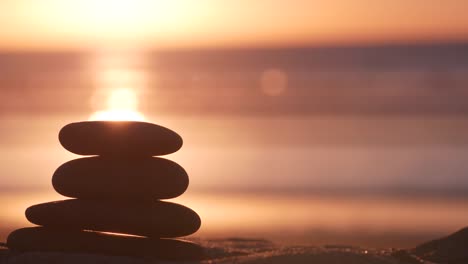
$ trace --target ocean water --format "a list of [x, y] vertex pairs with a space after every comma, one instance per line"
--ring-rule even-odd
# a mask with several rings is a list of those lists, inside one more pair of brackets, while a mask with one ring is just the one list
[[367, 246], [406, 247], [455, 231], [468, 223], [466, 210], [468, 183], [468, 45], [456, 45], [303, 48], [289, 49], [174, 51], [121, 51], [0, 53], [0, 200], [2, 204], [0, 241], [13, 229], [25, 225], [24, 210], [30, 204], [63, 198], [53, 192], [50, 179], [55, 169], [63, 163], [77, 157], [62, 149], [57, 139], [58, 132], [65, 123], [86, 120], [95, 112], [105, 110], [113, 91], [124, 89], [133, 91], [135, 98], [122, 104], [137, 107], [147, 120], [172, 128], [185, 138], [182, 150], [166, 157], [181, 164], [190, 173], [189, 191], [177, 200], [193, 208], [203, 217], [203, 227], [195, 236], [206, 237], [259, 237], [292, 244], [354, 244]]
[[2, 92], [1, 112], [34, 112], [44, 113], [93, 111], [96, 106], [102, 104], [107, 89], [132, 88], [140, 94], [140, 108], [147, 113], [191, 115], [199, 116], [216, 114], [258, 116], [337, 114], [419, 114], [423, 115], [458, 114], [462, 115], [466, 113], [468, 57], [468, 44], [449, 45], [357, 47], [304, 48], [288, 49], [171, 51], [115, 51], [109, 50], [90, 52], [0, 53], [0, 81]]

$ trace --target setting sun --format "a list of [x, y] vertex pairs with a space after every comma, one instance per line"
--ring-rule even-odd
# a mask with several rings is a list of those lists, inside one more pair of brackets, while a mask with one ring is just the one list
[[122, 88], [111, 91], [108, 97], [107, 104], [107, 109], [102, 111], [97, 111], [93, 113], [89, 120], [94, 121], [102, 120], [115, 121], [143, 121], [144, 119], [143, 115], [137, 111], [138, 99], [135, 92], [132, 89]]
[[138, 69], [135, 65], [140, 65], [141, 54], [135, 53], [127, 53], [123, 54], [112, 52], [100, 52], [95, 55], [91, 66], [96, 74], [94, 74], [96, 89], [90, 102], [94, 112], [89, 119], [93, 121], [144, 121], [144, 116], [138, 111], [139, 105], [139, 96], [143, 93], [147, 86], [147, 76]]

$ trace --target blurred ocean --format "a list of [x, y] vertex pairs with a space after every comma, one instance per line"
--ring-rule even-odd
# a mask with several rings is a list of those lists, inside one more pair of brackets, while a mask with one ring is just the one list
[[57, 139], [58, 130], [66, 123], [88, 119], [91, 114], [105, 107], [106, 97], [114, 89], [133, 89], [138, 96], [138, 107], [148, 120], [174, 129], [184, 137], [184, 146], [179, 152], [167, 157], [179, 163], [188, 171], [191, 183], [187, 194], [177, 199], [199, 211], [204, 222], [199, 236], [233, 236], [262, 237], [298, 243], [344, 243], [377, 246], [410, 246], [437, 236], [450, 233], [468, 224], [468, 176], [468, 44], [427, 45], [239, 50], [166, 51], [117, 51], [34, 53], [0, 53], [0, 201], [3, 205], [0, 215], [0, 241], [10, 229], [27, 224], [22, 212], [30, 204], [60, 198], [53, 193], [50, 178], [60, 164], [76, 157], [61, 148]]
[[322, 114], [380, 114], [465, 115], [468, 110], [466, 103], [468, 75], [468, 44], [463, 44], [441, 45], [424, 45], [361, 47], [347, 47], [241, 50], [161, 51], [157, 52], [117, 51], [34, 53], [0, 53], [0, 80], [2, 95], [1, 113], [67, 113], [91, 110], [90, 99], [105, 84], [128, 86], [142, 93], [141, 107], [146, 113], [192, 115], [238, 115], [253, 116], [260, 115], [275, 116], [282, 115], [303, 116]]

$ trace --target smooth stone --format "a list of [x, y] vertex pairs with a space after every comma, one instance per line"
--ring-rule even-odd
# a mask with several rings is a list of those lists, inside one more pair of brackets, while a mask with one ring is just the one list
[[88, 230], [129, 234], [157, 238], [169, 238], [185, 236], [195, 233], [201, 225], [201, 221], [198, 215], [192, 210], [184, 206], [178, 204], [160, 201], [148, 202], [97, 200], [70, 199], [61, 201], [40, 204], [29, 207], [26, 211], [26, 217], [31, 223], [47, 227], [74, 230]]
[[154, 156], [170, 154], [179, 150], [182, 146], [183, 142], [181, 137], [173, 131], [167, 128], [153, 124], [144, 122], [122, 121], [90, 121], [69, 124], [62, 128], [59, 134], [59, 138], [60, 142], [64, 148], [73, 153], [81, 155], [127, 156], [125, 157], [140, 156]]
[[34, 227], [32, 228], [25, 228], [16, 230], [9, 235], [7, 240], [7, 244], [10, 249], [20, 251], [38, 251], [53, 252], [86, 253], [110, 255], [144, 257], [150, 257], [165, 260], [178, 261], [201, 260], [205, 258], [204, 249], [198, 245], [188, 241], [169, 239], [154, 239], [141, 237], [117, 235], [86, 231], [71, 231], [57, 230], [40, 227]]
[[174, 162], [166, 159], [149, 157], [140, 159], [115, 159], [99, 157], [93, 157], [89, 158], [83, 158], [70, 161], [60, 166], [53, 175], [52, 182], [55, 190], [62, 195], [75, 198], [92, 199], [100, 198], [111, 199], [127, 199], [136, 200], [167, 199], [176, 197], [184, 193], [187, 188], [189, 183], [189, 179], [186, 172], [181, 166]]

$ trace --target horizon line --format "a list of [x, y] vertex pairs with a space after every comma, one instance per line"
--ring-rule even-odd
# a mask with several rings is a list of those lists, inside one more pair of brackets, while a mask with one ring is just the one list
[[232, 51], [263, 51], [317, 49], [355, 49], [378, 48], [432, 47], [460, 47], [468, 46], [468, 38], [466, 39], [434, 40], [422, 39], [424, 40], [400, 40], [351, 42], [324, 42], [316, 43], [312, 42], [306, 43], [294, 43], [290, 44], [284, 43], [247, 45], [249, 44], [225, 45], [203, 45], [190, 47], [186, 46], [169, 46], [159, 47], [155, 46], [147, 47], [116, 47], [112, 46], [104, 47], [100, 45], [93, 47], [83, 46], [85, 47], [51, 47], [47, 48], [41, 47], [32, 48], [24, 47], [4, 47], [0, 46], [0, 54], [10, 54], [15, 53], [19, 54], [49, 53], [55, 54], [66, 53], [81, 54], [94, 53], [102, 51], [129, 52], [129, 53], [136, 52], [150, 53], [153, 52], [190, 52], [223, 51], [227, 52]]

